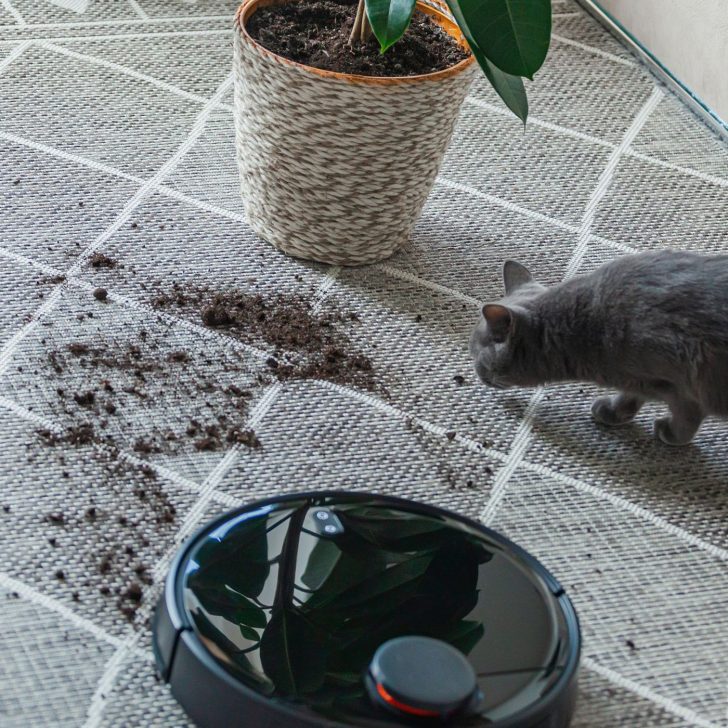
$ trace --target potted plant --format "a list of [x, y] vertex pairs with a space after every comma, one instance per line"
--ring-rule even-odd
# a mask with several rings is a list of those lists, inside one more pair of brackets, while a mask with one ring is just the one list
[[264, 239], [293, 256], [349, 266], [385, 259], [407, 240], [435, 180], [461, 106], [478, 64], [507, 106], [525, 123], [528, 110], [523, 78], [532, 78], [545, 59], [551, 35], [551, 0], [447, 0], [447, 8], [437, 0], [360, 0], [357, 6], [347, 0], [247, 0], [236, 13], [234, 46], [235, 122], [242, 195], [251, 226]]

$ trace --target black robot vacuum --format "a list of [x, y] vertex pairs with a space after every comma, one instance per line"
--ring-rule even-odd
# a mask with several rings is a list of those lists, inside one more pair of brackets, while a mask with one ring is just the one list
[[402, 499], [361, 493], [323, 492], [280, 497], [247, 505], [209, 523], [178, 552], [154, 618], [154, 649], [158, 670], [190, 717], [201, 727], [294, 728], [305, 726], [368, 726], [435, 725], [540, 728], [568, 726], [573, 711], [581, 640], [576, 614], [559, 583], [533, 557], [497, 533], [453, 513]]

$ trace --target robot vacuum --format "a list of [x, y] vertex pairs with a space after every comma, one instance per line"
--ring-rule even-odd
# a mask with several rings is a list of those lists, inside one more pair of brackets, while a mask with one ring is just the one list
[[175, 559], [154, 617], [154, 651], [159, 672], [189, 716], [201, 727], [292, 728], [304, 727], [434, 725], [542, 728], [568, 726], [573, 711], [581, 640], [575, 610], [556, 579], [530, 555], [502, 536], [470, 520], [444, 510], [401, 499], [360, 493], [321, 492], [283, 496], [250, 504], [212, 521], [185, 544]]

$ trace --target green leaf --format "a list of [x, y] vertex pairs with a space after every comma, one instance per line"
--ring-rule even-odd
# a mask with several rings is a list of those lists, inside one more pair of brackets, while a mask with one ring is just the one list
[[443, 640], [448, 642], [467, 655], [480, 640], [485, 632], [483, 624], [480, 622], [465, 620], [461, 620], [455, 627], [442, 637]]
[[342, 511], [340, 515], [346, 532], [354, 532], [368, 543], [373, 544], [379, 548], [399, 552], [437, 548], [439, 542], [438, 533], [445, 536], [449, 533], [443, 520], [412, 513], [399, 513], [389, 509], [360, 507]]
[[267, 619], [263, 610], [255, 606], [248, 608], [241, 608], [236, 613], [236, 618], [239, 624], [246, 625], [250, 627], [263, 628], [267, 625]]
[[364, 580], [381, 572], [387, 565], [386, 553], [381, 551], [370, 551], [362, 555], [354, 555], [343, 552], [326, 580], [306, 602], [305, 606], [307, 611], [320, 608], [336, 600], [337, 595], [341, 594]]
[[458, 0], [447, 0], [450, 9], [456, 21], [467, 41], [473, 54], [493, 87], [509, 109], [525, 123], [528, 115], [528, 102], [523, 82], [519, 76], [515, 76], [505, 73], [492, 63], [488, 59], [478, 45], [463, 14]]
[[272, 682], [256, 667], [250, 662], [245, 652], [241, 650], [216, 626], [211, 623], [204, 613], [198, 611], [193, 613], [196, 627], [201, 635], [218, 645], [227, 656], [231, 664], [236, 666], [238, 670], [237, 674], [241, 677], [245, 684], [252, 686], [259, 692], [270, 694], [274, 689]]
[[525, 124], [528, 116], [528, 101], [523, 81], [519, 76], [515, 76], [505, 73], [491, 63], [483, 56], [482, 60], [476, 55], [477, 59], [490, 83], [509, 109]]
[[315, 691], [322, 686], [325, 680], [328, 649], [326, 635], [293, 608], [286, 607], [275, 613], [263, 634], [260, 645], [260, 658], [264, 672], [273, 682], [278, 693], [286, 695], [298, 696]]
[[379, 42], [382, 53], [399, 40], [407, 29], [411, 20], [415, 8], [416, 0], [366, 0], [366, 12], [374, 34]]
[[342, 594], [337, 595], [336, 606], [337, 610], [353, 608], [357, 604], [381, 600], [391, 592], [404, 585], [414, 581], [423, 575], [433, 560], [433, 554], [426, 554], [395, 565], [357, 584]]
[[244, 596], [227, 585], [223, 586], [216, 585], [212, 587], [206, 586], [197, 588], [197, 596], [201, 604], [209, 614], [222, 616], [231, 621], [238, 622], [253, 627], [264, 628], [267, 623], [265, 612], [258, 606]]
[[333, 541], [326, 539], [319, 539], [311, 552], [307, 562], [306, 567], [301, 579], [306, 586], [313, 590], [319, 589], [331, 575], [341, 555], [340, 549]]
[[[194, 558], [199, 567], [189, 575], [189, 585], [194, 590], [215, 590], [221, 585], [227, 585], [235, 592], [252, 597], [259, 596], [269, 576], [267, 519], [258, 519], [240, 523], [220, 540], [213, 533], [195, 554]], [[286, 523], [284, 518], [280, 523]]]
[[258, 606], [241, 594], [226, 586], [226, 591], [237, 608], [236, 613], [237, 619], [241, 622], [251, 627], [264, 628], [267, 623], [267, 618], [263, 609]]
[[459, 13], [453, 12], [457, 20], [458, 15], [463, 18], [475, 43], [490, 62], [509, 75], [531, 78], [544, 62], [549, 47], [551, 32], [551, 0], [447, 0], [451, 10], [456, 3], [459, 7]]
[[249, 627], [244, 624], [240, 624], [239, 626], [241, 634], [244, 638], [254, 642], [258, 642], [260, 638], [259, 634], [253, 629]]

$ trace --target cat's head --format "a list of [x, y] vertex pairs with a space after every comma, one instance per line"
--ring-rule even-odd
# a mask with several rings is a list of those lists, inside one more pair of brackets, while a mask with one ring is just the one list
[[530, 304], [544, 292], [545, 287], [535, 282], [527, 268], [518, 262], [509, 260], [503, 266], [504, 297], [498, 301], [483, 306], [481, 318], [470, 338], [470, 351], [478, 377], [486, 384], [499, 388], [506, 388], [514, 386], [532, 386], [542, 383], [539, 362], [539, 339]]

